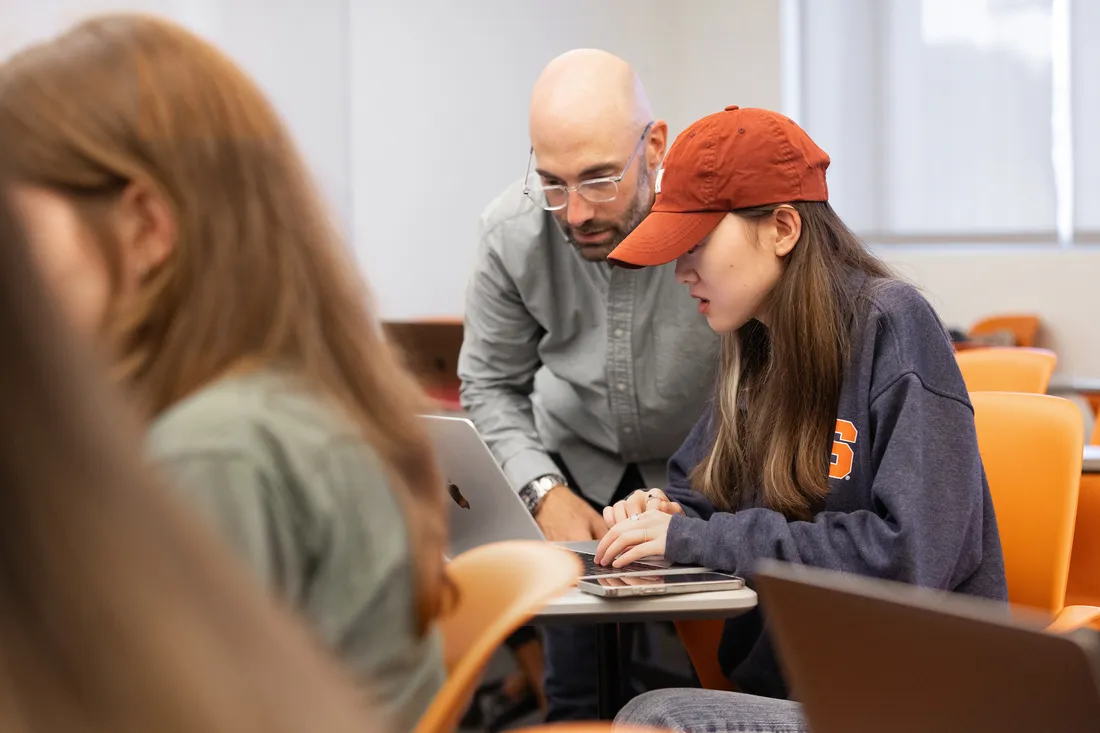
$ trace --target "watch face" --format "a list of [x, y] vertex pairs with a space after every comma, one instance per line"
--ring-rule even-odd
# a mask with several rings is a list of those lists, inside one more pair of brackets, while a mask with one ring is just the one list
[[552, 489], [559, 485], [564, 485], [564, 479], [559, 476], [551, 475], [546, 475], [535, 479], [525, 486], [520, 491], [520, 496], [524, 501], [529, 511], [534, 514], [538, 508], [543, 498]]

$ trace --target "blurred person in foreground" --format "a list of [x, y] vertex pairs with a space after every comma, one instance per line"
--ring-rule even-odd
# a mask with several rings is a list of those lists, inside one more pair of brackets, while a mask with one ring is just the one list
[[417, 411], [427, 403], [412, 377], [400, 368], [368, 309], [369, 297], [282, 121], [256, 84], [215, 47], [173, 23], [138, 14], [98, 17], [20, 53], [0, 67], [0, 152], [16, 177], [12, 196], [48, 285], [80, 333], [98, 344], [147, 425], [149, 453], [179, 491], [220, 529], [267, 587], [301, 612], [320, 635], [366, 681], [399, 733], [411, 730], [443, 683], [442, 649], [435, 625], [444, 591], [445, 490]]
[[313, 733], [361, 733], [382, 730], [357, 685], [294, 618], [271, 602], [220, 539], [153, 475], [140, 453], [140, 427], [108, 387], [106, 369], [72, 336], [53, 299], [48, 298], [0, 185], [0, 334], [5, 348], [0, 364], [0, 536], [0, 729], [8, 733]]

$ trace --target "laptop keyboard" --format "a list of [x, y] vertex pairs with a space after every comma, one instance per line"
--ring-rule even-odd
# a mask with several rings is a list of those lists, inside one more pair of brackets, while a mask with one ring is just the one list
[[582, 562], [583, 566], [582, 577], [604, 576], [635, 572], [650, 572], [663, 569], [659, 566], [641, 562], [634, 562], [622, 567], [604, 566], [596, 563], [593, 555], [582, 552], [576, 552]]

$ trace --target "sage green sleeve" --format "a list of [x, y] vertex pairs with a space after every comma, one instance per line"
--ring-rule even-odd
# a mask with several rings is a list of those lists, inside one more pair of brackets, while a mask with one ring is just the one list
[[417, 548], [411, 547], [404, 508], [390, 484], [385, 464], [345, 413], [292, 379], [271, 373], [254, 373], [226, 379], [198, 392], [159, 416], [148, 432], [149, 458], [166, 476], [171, 487], [231, 545], [273, 596], [300, 614], [320, 640], [341, 657], [364, 682], [379, 712], [390, 719], [394, 733], [409, 733], [442, 685], [445, 677], [439, 633], [420, 636], [415, 626]]
[[283, 549], [275, 547], [279, 537], [278, 520], [271, 511], [272, 501], [277, 490], [268, 471], [249, 458], [231, 453], [199, 453], [177, 454], [159, 463], [172, 485], [187, 502], [203, 514], [251, 567], [257, 577], [269, 587], [282, 585], [284, 574], [277, 561]]

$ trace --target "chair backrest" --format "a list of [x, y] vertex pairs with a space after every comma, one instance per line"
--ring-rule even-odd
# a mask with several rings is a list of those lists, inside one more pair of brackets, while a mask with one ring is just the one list
[[966, 350], [957, 353], [956, 358], [967, 388], [969, 392], [985, 391], [1016, 392], [1045, 394], [1057, 361], [1056, 353], [1043, 349], [1009, 347], [1005, 348], [990, 347]]
[[1036, 343], [1040, 322], [1039, 316], [1029, 314], [1018, 314], [1016, 315], [1002, 315], [985, 318], [974, 324], [969, 331], [969, 337], [975, 337], [995, 333], [999, 331], [1008, 331], [1012, 333], [1015, 339], [1015, 345], [1021, 347], [1033, 347]]
[[991, 491], [1004, 554], [1010, 602], [1058, 615], [1064, 606], [1081, 476], [1084, 430], [1079, 408], [1069, 400], [1043, 395], [1010, 393], [978, 392], [971, 394], [980, 452]]
[[417, 725], [414, 733], [451, 733], [456, 727], [491, 656], [509, 635], [532, 617], [549, 601], [575, 584], [582, 571], [580, 560], [575, 554], [546, 542], [514, 541], [484, 545], [461, 554], [448, 564], [448, 574], [456, 586], [458, 595], [456, 605], [440, 622], [444, 643], [444, 655], [449, 678]]
[[1071, 559], [1067, 592], [1067, 604], [1100, 606], [1100, 474], [1086, 473], [1081, 476], [1081, 481], [1074, 536], [1074, 544]]

